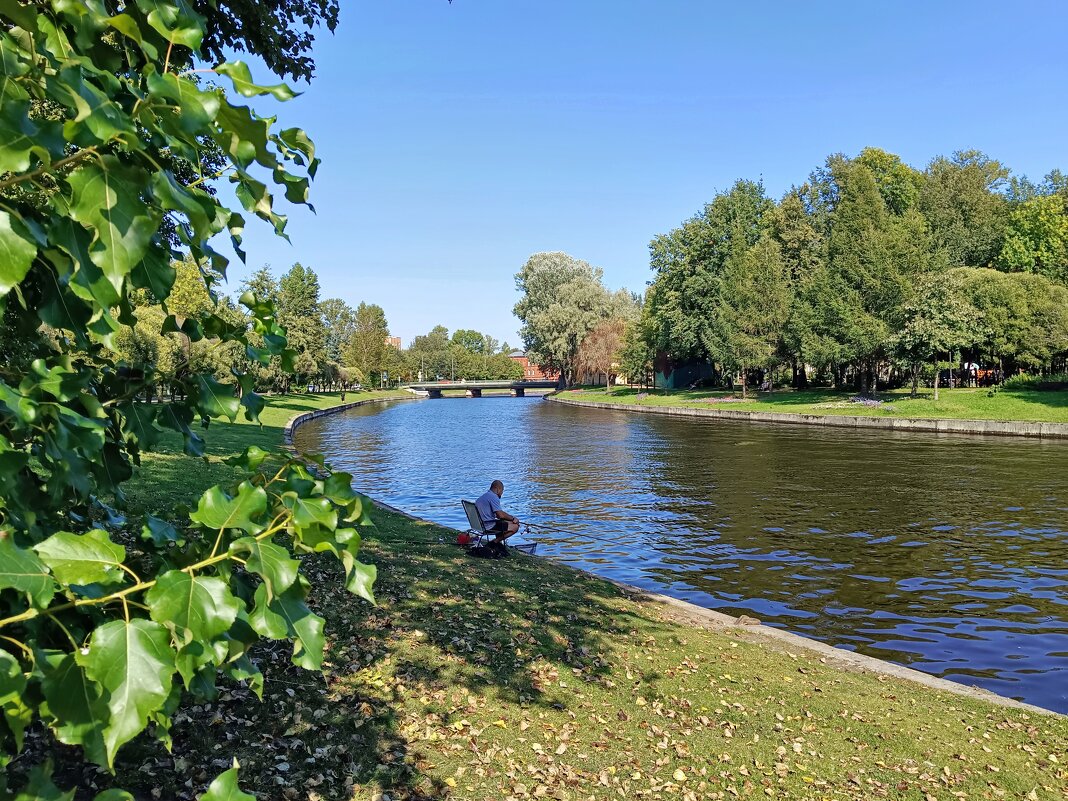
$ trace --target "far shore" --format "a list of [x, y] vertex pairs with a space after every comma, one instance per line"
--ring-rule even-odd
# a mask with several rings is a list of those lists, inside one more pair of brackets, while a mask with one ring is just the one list
[[621, 410], [698, 417], [847, 427], [1049, 438], [1068, 438], [1068, 391], [1050, 391], [976, 388], [941, 389], [936, 402], [930, 389], [922, 390], [914, 399], [907, 390], [878, 393], [871, 399], [862, 399], [851, 393], [832, 390], [816, 390], [749, 393], [744, 400], [738, 392], [699, 390], [664, 391], [624, 388], [584, 387], [555, 393], [550, 400], [578, 405], [609, 407]]

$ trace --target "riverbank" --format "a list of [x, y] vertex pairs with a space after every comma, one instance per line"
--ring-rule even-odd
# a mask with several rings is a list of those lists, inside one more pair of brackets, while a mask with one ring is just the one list
[[[666, 607], [611, 583], [548, 562], [518, 556], [503, 562], [465, 558], [451, 543], [455, 532], [380, 509], [362, 557], [379, 565], [378, 607], [371, 608], [342, 591], [337, 568], [319, 557], [304, 560], [316, 582], [312, 602], [328, 621], [327, 679], [292, 667], [285, 644], [260, 648], [257, 658], [268, 679], [262, 704], [241, 687], [231, 688], [214, 704], [185, 711], [175, 724], [173, 757], [147, 742], [119, 768], [126, 787], [187, 799], [215, 772], [213, 762], [238, 756], [244, 788], [264, 799], [481, 798], [869, 798], [1028, 798], [1058, 798], [1067, 786], [1068, 720], [1000, 707], [891, 678], [842, 670], [817, 652], [770, 647], [750, 628], [693, 626]], [[240, 424], [208, 430], [212, 459], [253, 443], [277, 448], [289, 417], [329, 405], [323, 396], [270, 400], [262, 429]], [[179, 457], [177, 469], [152, 454], [144, 469], [157, 486], [133, 488], [136, 503], [150, 490], [187, 504], [207, 485], [205, 475], [189, 478], [197, 461]]]
[[607, 393], [603, 388], [584, 388], [555, 393], [549, 400], [588, 406], [599, 406], [620, 410], [763, 422], [823, 425], [829, 426], [1048, 438], [1068, 438], [1068, 391], [1009, 390], [965, 389], [941, 390], [938, 402], [923, 394], [913, 400], [907, 390], [879, 394], [870, 402], [852, 402], [853, 395], [828, 390], [788, 391], [754, 394], [744, 400], [734, 393], [699, 390], [672, 391], [619, 388]]

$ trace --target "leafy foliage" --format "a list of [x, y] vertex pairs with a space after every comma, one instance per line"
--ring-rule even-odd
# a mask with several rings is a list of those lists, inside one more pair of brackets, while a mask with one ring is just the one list
[[602, 283], [603, 271], [561, 252], [533, 254], [516, 276], [516, 286], [524, 294], [513, 310], [523, 324], [521, 335], [532, 359], [552, 372], [560, 374], [565, 384], [572, 383], [575, 378], [577, 352], [582, 341], [599, 323], [607, 319], [633, 316], [637, 301], [627, 292], [610, 293]]
[[[752, 364], [774, 371], [780, 363], [791, 363], [796, 388], [807, 386], [809, 367], [840, 386], [849, 375], [863, 393], [871, 390], [880, 375], [917, 380], [919, 364], [964, 351], [1009, 373], [1018, 369], [1063, 369], [1068, 362], [1068, 348], [1063, 342], [1059, 301], [1046, 302], [1068, 285], [1068, 180], [1055, 169], [1039, 185], [1011, 175], [1000, 163], [975, 150], [933, 159], [922, 173], [884, 150], [868, 147], [852, 158], [836, 153], [776, 204], [766, 197], [760, 183], [741, 180], [677, 228], [651, 240], [650, 263], [654, 274], [640, 331], [644, 347], [666, 358], [665, 363], [710, 362], [729, 370]], [[763, 257], [753, 261], [750, 249], [765, 237]], [[640, 364], [642, 349], [632, 341], [627, 347]], [[947, 269], [966, 272], [943, 281]], [[991, 264], [1004, 271], [993, 276]]]
[[[283, 85], [258, 85], [242, 62], [219, 64], [205, 82], [187, 68], [210, 27], [188, 3], [138, 0], [113, 13], [105, 4], [56, 2], [0, 5], [0, 132], [0, 303], [30, 337], [17, 362], [0, 367], [0, 765], [22, 747], [24, 730], [39, 720], [62, 743], [81, 746], [86, 758], [111, 769], [122, 746], [149, 728], [166, 743], [168, 723], [183, 694], [211, 699], [219, 673], [259, 688], [263, 680], [247, 652], [261, 637], [294, 640], [294, 663], [315, 670], [322, 663], [323, 623], [305, 603], [310, 587], [291, 554], [329, 551], [337, 557], [353, 591], [369, 599], [373, 570], [357, 561], [360, 527], [369, 524], [366, 501], [349, 489], [350, 475], [315, 473], [296, 459], [251, 448], [235, 462], [250, 474], [236, 488], [209, 488], [192, 512], [147, 517], [142, 526], [125, 519], [123, 486], [166, 428], [181, 434], [187, 455], [201, 456], [206, 443], [193, 424], [256, 417], [263, 406], [251, 370], [274, 359], [290, 370], [295, 356], [270, 298], [246, 291], [237, 307], [219, 302], [215, 286], [228, 264], [212, 243], [227, 236], [239, 254], [244, 216], [224, 206], [205, 186], [225, 172], [243, 208], [284, 235], [286, 220], [277, 210], [266, 176], [293, 203], [304, 203], [318, 163], [312, 141], [299, 129], [274, 130], [274, 121], [230, 100], [225, 83], [243, 97], [295, 95]], [[31, 771], [18, 797], [65, 798], [44, 767]], [[235, 772], [229, 771], [209, 789], [208, 798], [240, 798]], [[225, 349], [227, 370], [207, 369], [194, 347]], [[287, 3], [288, 14], [306, 8], [309, 22], [336, 13], [336, 5]], [[175, 393], [170, 403], [147, 403], [147, 391], [161, 381]], [[278, 42], [245, 42], [260, 55]], [[102, 801], [130, 797], [115, 789], [97, 797]], [[305, 47], [292, 40], [283, 61]]]

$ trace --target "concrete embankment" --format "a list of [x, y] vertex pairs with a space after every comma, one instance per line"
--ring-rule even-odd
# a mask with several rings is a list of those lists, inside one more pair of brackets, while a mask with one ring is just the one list
[[378, 398], [373, 398], [342, 404], [332, 407], [306, 412], [295, 416], [289, 420], [283, 430], [283, 442], [286, 447], [292, 448], [293, 442], [293, 435], [296, 429], [310, 421], [322, 417], [337, 414], [357, 407], [371, 404], [420, 399], [417, 395], [393, 396]]
[[875, 417], [856, 415], [821, 415], [798, 413], [768, 412], [699, 408], [690, 406], [671, 406], [628, 404], [567, 399], [556, 394], [545, 398], [553, 402], [574, 406], [629, 412], [709, 419], [720, 419], [751, 422], [819, 426], [844, 428], [998, 436], [1011, 436], [1047, 439], [1068, 439], [1068, 424], [1018, 421]]

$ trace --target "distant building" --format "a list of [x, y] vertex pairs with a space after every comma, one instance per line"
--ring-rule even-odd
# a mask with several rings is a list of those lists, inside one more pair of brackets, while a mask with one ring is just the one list
[[523, 380], [555, 380], [557, 376], [557, 372], [552, 370], [545, 370], [539, 365], [532, 363], [525, 352], [517, 350], [508, 354], [509, 358], [519, 363], [523, 370]]
[[401, 338], [398, 336], [386, 336], [385, 339], [385, 344], [393, 347], [398, 350], [401, 350]]

